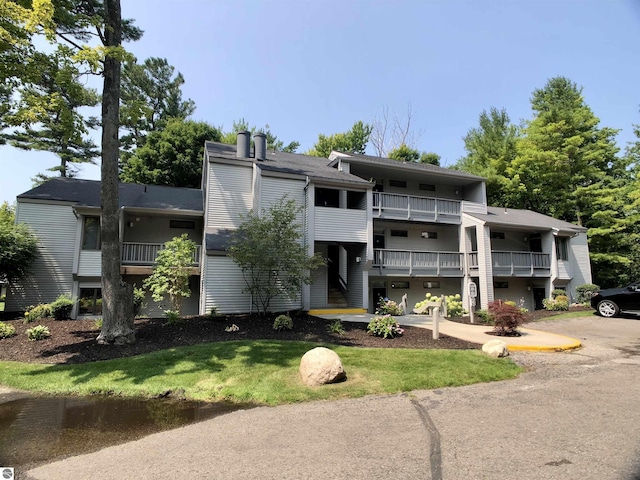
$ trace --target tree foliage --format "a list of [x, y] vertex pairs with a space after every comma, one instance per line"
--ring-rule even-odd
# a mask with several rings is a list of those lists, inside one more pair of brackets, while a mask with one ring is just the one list
[[439, 166], [441, 157], [437, 154], [432, 152], [423, 152], [421, 153], [416, 149], [411, 148], [405, 144], [401, 144], [403, 145], [388, 152], [388, 158], [389, 158], [405, 162], [412, 162], [430, 164]]
[[[300, 146], [300, 142], [293, 141], [285, 145], [284, 142], [271, 132], [269, 125], [267, 125], [263, 128], [258, 128], [255, 126], [249, 127], [249, 123], [243, 118], [233, 122], [232, 130], [223, 133], [220, 140], [222, 143], [235, 145], [237, 141], [237, 134], [241, 131], [249, 131], [252, 135], [259, 132], [264, 133], [266, 137], [267, 149], [273, 151], [279, 151], [291, 153], [295, 153]], [[219, 127], [219, 131], [223, 132], [223, 127]]]
[[149, 133], [144, 145], [136, 149], [123, 168], [119, 178], [124, 182], [153, 184], [195, 188], [200, 188], [202, 177], [202, 167], [205, 141], [219, 141], [221, 137], [219, 130], [204, 122], [188, 121], [176, 118], [168, 120], [164, 129]]
[[506, 173], [506, 168], [512, 163], [516, 156], [516, 143], [519, 136], [518, 128], [512, 124], [505, 109], [499, 110], [492, 106], [489, 111], [484, 110], [479, 117], [479, 126], [468, 131], [464, 138], [465, 149], [468, 154], [458, 161], [453, 168], [486, 178], [487, 198], [489, 204], [503, 206], [507, 205], [503, 191], [507, 182]]
[[143, 286], [149, 289], [155, 302], [161, 302], [168, 295], [173, 311], [181, 312], [183, 298], [190, 296], [189, 279], [190, 274], [189, 269], [193, 265], [196, 248], [196, 244], [188, 238], [186, 233], [165, 243], [164, 248], [159, 251], [154, 265], [152, 274], [144, 280]]
[[228, 252], [241, 269], [247, 286], [244, 291], [250, 294], [253, 305], [261, 315], [266, 315], [270, 310], [271, 301], [279, 296], [295, 300], [300, 295], [302, 286], [311, 282], [310, 271], [324, 264], [323, 258], [318, 254], [309, 257], [302, 243], [301, 227], [296, 218], [301, 210], [294, 202], [285, 196], [270, 208], [262, 211], [261, 216], [252, 210], [244, 219], [240, 227], [234, 232]]
[[195, 102], [191, 99], [183, 100], [181, 88], [185, 81], [181, 73], [175, 73], [175, 69], [165, 58], [150, 57], [140, 64], [133, 60], [126, 62], [123, 69], [121, 95], [120, 121], [122, 129], [126, 132], [121, 138], [124, 159], [128, 158], [132, 151], [143, 146], [149, 133], [163, 130], [171, 119], [185, 120], [191, 116], [195, 110]]
[[342, 133], [338, 133], [327, 136], [320, 134], [317, 141], [311, 150], [306, 153], [308, 155], [328, 158], [332, 151], [334, 150], [346, 153], [364, 154], [372, 131], [372, 126], [357, 120], [349, 131]]
[[0, 280], [4, 280], [10, 282], [18, 281], [28, 275], [29, 270], [37, 256], [37, 238], [31, 232], [26, 225], [20, 224], [15, 224], [15, 219], [14, 210], [6, 201], [0, 207]]

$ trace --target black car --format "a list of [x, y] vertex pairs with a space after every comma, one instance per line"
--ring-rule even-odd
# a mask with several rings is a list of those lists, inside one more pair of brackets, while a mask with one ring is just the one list
[[640, 281], [625, 287], [606, 289], [600, 291], [591, 298], [591, 305], [602, 317], [612, 317], [617, 315], [621, 312], [625, 313], [640, 314]]

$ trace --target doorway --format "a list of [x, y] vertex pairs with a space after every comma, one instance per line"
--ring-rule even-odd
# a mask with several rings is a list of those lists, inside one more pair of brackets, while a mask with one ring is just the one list
[[534, 305], [535, 305], [534, 309], [536, 310], [540, 310], [544, 308], [543, 301], [546, 297], [546, 293], [545, 288], [535, 287], [533, 289]]

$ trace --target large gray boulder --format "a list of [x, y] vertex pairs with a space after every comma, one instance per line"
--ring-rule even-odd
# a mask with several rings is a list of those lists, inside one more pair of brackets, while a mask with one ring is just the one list
[[504, 357], [509, 355], [507, 344], [503, 341], [498, 339], [494, 339], [485, 343], [482, 347], [482, 351], [489, 356], [497, 358]]
[[306, 352], [301, 359], [299, 370], [301, 378], [306, 385], [315, 386], [343, 381], [346, 377], [340, 357], [333, 351], [324, 347], [317, 347]]

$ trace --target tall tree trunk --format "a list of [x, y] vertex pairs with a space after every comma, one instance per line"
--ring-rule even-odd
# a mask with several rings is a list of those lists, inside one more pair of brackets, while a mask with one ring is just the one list
[[[104, 63], [104, 81], [102, 105], [102, 140], [101, 191], [102, 217], [101, 221], [103, 322], [101, 332], [97, 339], [98, 343], [107, 344], [120, 344], [131, 343], [135, 340], [133, 304], [133, 287], [122, 281], [120, 273], [118, 165], [119, 147], [119, 106], [121, 61], [107, 54]], [[105, 0], [105, 46], [119, 46], [121, 42], [121, 19], [120, 0]]]

